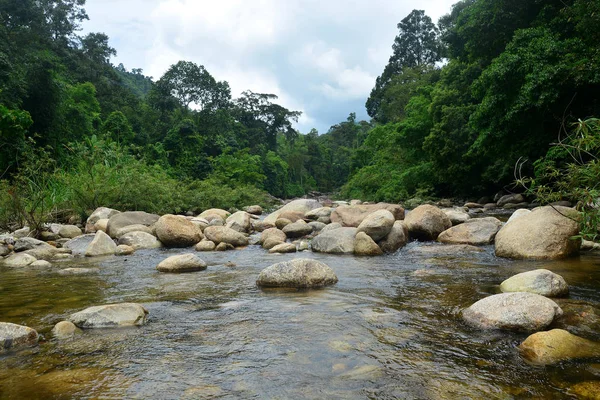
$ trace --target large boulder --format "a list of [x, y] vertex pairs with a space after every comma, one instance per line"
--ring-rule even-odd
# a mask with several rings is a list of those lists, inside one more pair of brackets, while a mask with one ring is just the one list
[[207, 263], [201, 259], [194, 254], [188, 253], [190, 254], [185, 254], [172, 256], [162, 261], [158, 264], [156, 268], [159, 272], [176, 273], [193, 272], [207, 269]]
[[559, 329], [555, 329], [545, 332], [539, 332], [531, 335], [518, 347], [524, 358], [532, 363], [540, 365], [549, 365], [564, 361], [578, 359], [593, 358], [600, 357], [600, 343], [594, 342], [574, 335], [565, 330]]
[[567, 257], [578, 253], [582, 241], [570, 239], [579, 233], [578, 212], [573, 209], [557, 206], [552, 207], [547, 206], [535, 209], [531, 212], [509, 222], [497, 234], [495, 240], [496, 256], [517, 259], [558, 259]]
[[323, 263], [312, 259], [294, 259], [294, 260], [278, 263], [270, 266], [261, 271], [256, 282], [258, 286], [267, 287], [283, 287], [308, 288], [321, 287], [337, 283], [338, 279], [335, 273], [330, 267]]
[[321, 204], [317, 200], [311, 199], [297, 199], [287, 204], [278, 210], [274, 212], [267, 216], [264, 220], [265, 223], [274, 225], [276, 221], [282, 213], [289, 212], [300, 212], [304, 215], [308, 211], [321, 207]]
[[117, 246], [115, 242], [107, 234], [102, 231], [97, 231], [94, 238], [87, 248], [85, 252], [85, 256], [90, 257], [99, 256], [114, 255], [117, 250]]
[[248, 212], [242, 211], [238, 211], [227, 218], [225, 226], [239, 232], [244, 233], [249, 233], [252, 229], [252, 220], [251, 216]]
[[378, 241], [386, 237], [390, 233], [395, 221], [394, 215], [389, 211], [383, 208], [382, 210], [378, 210], [366, 216], [358, 227], [358, 232], [364, 232], [374, 240], [372, 241]]
[[440, 233], [452, 227], [452, 223], [445, 213], [435, 206], [429, 205], [422, 205], [409, 212], [405, 219], [405, 223], [408, 229], [410, 236], [420, 240], [436, 240]]
[[36, 258], [26, 253], [15, 253], [3, 259], [0, 259], [0, 266], [16, 268], [24, 267], [28, 266], [37, 261]]
[[281, 244], [285, 242], [287, 238], [286, 234], [278, 228], [270, 228], [263, 231], [261, 235], [260, 242], [263, 248], [269, 250], [275, 246]]
[[514, 211], [508, 220], [507, 223], [509, 223], [515, 220], [516, 219], [528, 214], [531, 213], [531, 210], [527, 209], [518, 209]]
[[217, 244], [224, 243], [233, 245], [235, 247], [245, 246], [249, 244], [249, 239], [243, 234], [232, 229], [227, 227], [217, 226], [209, 226], [203, 231], [207, 239]]
[[0, 351], [15, 348], [31, 346], [37, 345], [39, 338], [37, 331], [31, 328], [24, 326], [11, 323], [0, 322]]
[[99, 207], [89, 216], [86, 222], [85, 231], [87, 233], [94, 233], [97, 229], [96, 223], [101, 220], [107, 220], [117, 214], [121, 212], [110, 208], [103, 207]]
[[121, 303], [90, 307], [84, 310], [71, 315], [68, 320], [80, 328], [110, 328], [115, 327], [138, 326], [145, 324], [148, 311], [141, 305], [134, 303]]
[[405, 221], [395, 221], [393, 226], [388, 235], [382, 240], [378, 242], [378, 244], [382, 251], [386, 253], [392, 253], [403, 247], [407, 244], [408, 240], [408, 230], [404, 222]]
[[120, 245], [126, 245], [132, 247], [136, 250], [143, 249], [152, 249], [159, 248], [163, 247], [162, 243], [154, 236], [146, 232], [137, 231], [135, 232], [131, 232], [124, 235], [119, 238], [118, 243]]
[[357, 228], [345, 227], [327, 231], [323, 231], [312, 240], [312, 250], [316, 252], [339, 254], [350, 254], [354, 253], [354, 242], [357, 232]]
[[346, 227], [358, 227], [368, 215], [380, 210], [386, 210], [392, 213], [395, 220], [403, 220], [405, 212], [403, 208], [399, 205], [384, 203], [379, 203], [377, 204], [344, 206], [337, 207], [331, 214], [331, 221], [339, 223]]
[[568, 286], [563, 277], [543, 268], [514, 275], [501, 283], [500, 288], [502, 292], [527, 292], [549, 297], [555, 297], [566, 296], [569, 292]]
[[492, 243], [497, 233], [502, 226], [502, 222], [496, 218], [492, 217], [482, 218], [470, 219], [461, 224], [452, 227], [439, 234], [437, 240], [443, 243], [452, 244], [488, 245]]
[[382, 250], [372, 238], [364, 232], [357, 232], [354, 243], [354, 254], [361, 256], [375, 256], [383, 254]]
[[555, 317], [562, 315], [562, 310], [555, 302], [545, 297], [531, 293], [517, 292], [519, 293], [505, 293], [490, 296], [478, 301], [468, 308], [463, 311], [462, 316], [465, 321], [470, 325], [482, 329], [500, 329], [533, 332], [541, 330], [551, 324]]
[[304, 221], [304, 220], [300, 219], [292, 223], [285, 226], [282, 231], [285, 233], [288, 238], [297, 238], [305, 236], [310, 234], [313, 232], [313, 228], [309, 225]]
[[184, 217], [180, 216], [167, 214], [160, 217], [154, 226], [156, 235], [163, 244], [168, 247], [187, 247], [195, 245], [203, 239], [203, 235], [199, 227]]
[[150, 214], [145, 212], [139, 211], [128, 211], [126, 212], [119, 213], [110, 217], [107, 226], [107, 232], [111, 237], [116, 238], [115, 233], [120, 229], [127, 226], [132, 225], [139, 225], [150, 226], [157, 222], [160, 217], [155, 214]]

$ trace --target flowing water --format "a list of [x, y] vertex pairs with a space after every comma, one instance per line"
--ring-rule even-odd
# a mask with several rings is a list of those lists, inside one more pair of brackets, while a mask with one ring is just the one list
[[[495, 258], [491, 246], [479, 253], [441, 254], [421, 250], [433, 244], [411, 244], [396, 254], [373, 258], [316, 254], [309, 252], [287, 255], [270, 255], [258, 246], [222, 253], [198, 253], [210, 265], [206, 271], [186, 274], [159, 274], [154, 267], [168, 256], [191, 250], [146, 250], [124, 258], [113, 257], [99, 261], [81, 260], [56, 266], [49, 270], [0, 269], [0, 321], [22, 324], [37, 329], [43, 337], [38, 347], [0, 355], [0, 398], [122, 398], [145, 399], [261, 398], [378, 398], [434, 399], [493, 398], [570, 398], [569, 386], [582, 381], [600, 380], [600, 360], [565, 363], [551, 367], [529, 366], [519, 355], [517, 346], [527, 335], [507, 332], [485, 332], [472, 329], [460, 321], [460, 310], [488, 295], [497, 293], [499, 282], [518, 272], [544, 267], [564, 276], [571, 288], [570, 298], [559, 303], [566, 309], [575, 309], [562, 326], [591, 339], [600, 340], [600, 257], [589, 255], [563, 262], [519, 262]], [[50, 332], [54, 324], [89, 306], [119, 302], [141, 302], [150, 312], [147, 325], [137, 328], [88, 330], [69, 341], [57, 341]], [[271, 264], [296, 257], [316, 258], [328, 264], [338, 274], [339, 284], [320, 290], [260, 290], [254, 283], [260, 271]], [[76, 266], [98, 269], [89, 275], [59, 275], [57, 269]]]

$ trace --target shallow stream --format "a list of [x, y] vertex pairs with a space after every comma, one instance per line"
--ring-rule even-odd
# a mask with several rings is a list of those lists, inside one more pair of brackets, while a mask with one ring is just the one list
[[[570, 320], [586, 319], [586, 324], [560, 325], [588, 338], [600, 340], [600, 256], [586, 255], [568, 261], [546, 262], [510, 261], [494, 257], [492, 245], [480, 253], [440, 254], [421, 250], [433, 244], [411, 244], [395, 254], [372, 258], [327, 255], [308, 252], [272, 256], [258, 246], [222, 253], [198, 253], [210, 265], [206, 271], [180, 275], [158, 273], [154, 267], [167, 256], [187, 252], [191, 249], [146, 250], [127, 257], [77, 261], [57, 265], [51, 270], [19, 269], [0, 269], [0, 321], [31, 326], [44, 336], [38, 347], [0, 355], [0, 398], [85, 398], [192, 399], [215, 398], [354, 398], [401, 399], [525, 398], [562, 399], [571, 396], [569, 388], [580, 381], [600, 380], [600, 360], [562, 364], [551, 367], [529, 366], [519, 355], [517, 346], [527, 335], [507, 332], [483, 332], [470, 328], [460, 321], [459, 311], [489, 294], [497, 293], [500, 282], [516, 273], [543, 267], [562, 275], [572, 288], [569, 298], [558, 303], [566, 309], [585, 309]], [[146, 327], [108, 330], [89, 330], [69, 341], [56, 341], [50, 332], [54, 324], [87, 307], [116, 302], [141, 302], [150, 312]], [[254, 283], [260, 271], [271, 264], [296, 257], [316, 258], [328, 264], [338, 274], [339, 284], [320, 290], [260, 290]], [[98, 268], [90, 275], [58, 275], [57, 269], [73, 267]]]

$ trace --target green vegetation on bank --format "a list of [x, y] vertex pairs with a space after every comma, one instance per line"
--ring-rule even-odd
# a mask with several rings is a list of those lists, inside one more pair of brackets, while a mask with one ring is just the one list
[[[355, 113], [325, 132], [300, 133], [292, 126], [301, 113], [280, 106], [275, 95], [248, 91], [233, 99], [227, 81], [217, 81], [202, 65], [180, 60], [155, 81], [140, 70], [111, 65], [110, 58], [116, 54], [104, 33], [76, 34], [86, 17], [83, 0], [0, 1], [0, 224], [25, 223], [35, 226], [61, 210], [70, 210], [83, 216], [98, 205], [163, 213], [192, 211], [215, 206], [226, 208], [268, 202], [268, 196], [297, 197], [314, 190], [369, 200], [398, 202], [417, 196], [461, 196], [478, 198], [513, 184], [516, 178], [543, 201], [567, 199], [580, 203], [582, 209], [595, 210], [598, 124], [600, 79], [600, 1], [578, 0], [544, 1], [460, 0], [437, 24], [417, 9], [400, 22], [389, 61], [365, 104], [372, 121], [357, 121]], [[588, 218], [593, 226], [595, 217], [591, 211]]]

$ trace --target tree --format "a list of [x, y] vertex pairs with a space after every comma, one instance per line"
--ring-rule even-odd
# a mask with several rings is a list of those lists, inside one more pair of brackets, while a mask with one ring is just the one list
[[131, 144], [135, 135], [125, 115], [119, 111], [115, 111], [110, 114], [104, 122], [102, 128], [102, 132], [108, 137], [119, 144]]
[[413, 69], [419, 70], [427, 66], [434, 66], [436, 62], [441, 60], [442, 48], [439, 38], [439, 30], [423, 10], [414, 10], [398, 24], [399, 33], [396, 37], [392, 46], [393, 52], [382, 74], [376, 79], [376, 83], [366, 103], [367, 112], [373, 118], [381, 122], [387, 122], [386, 118], [381, 115], [381, 109], [383, 96], [393, 77], [402, 74], [404, 70]]

